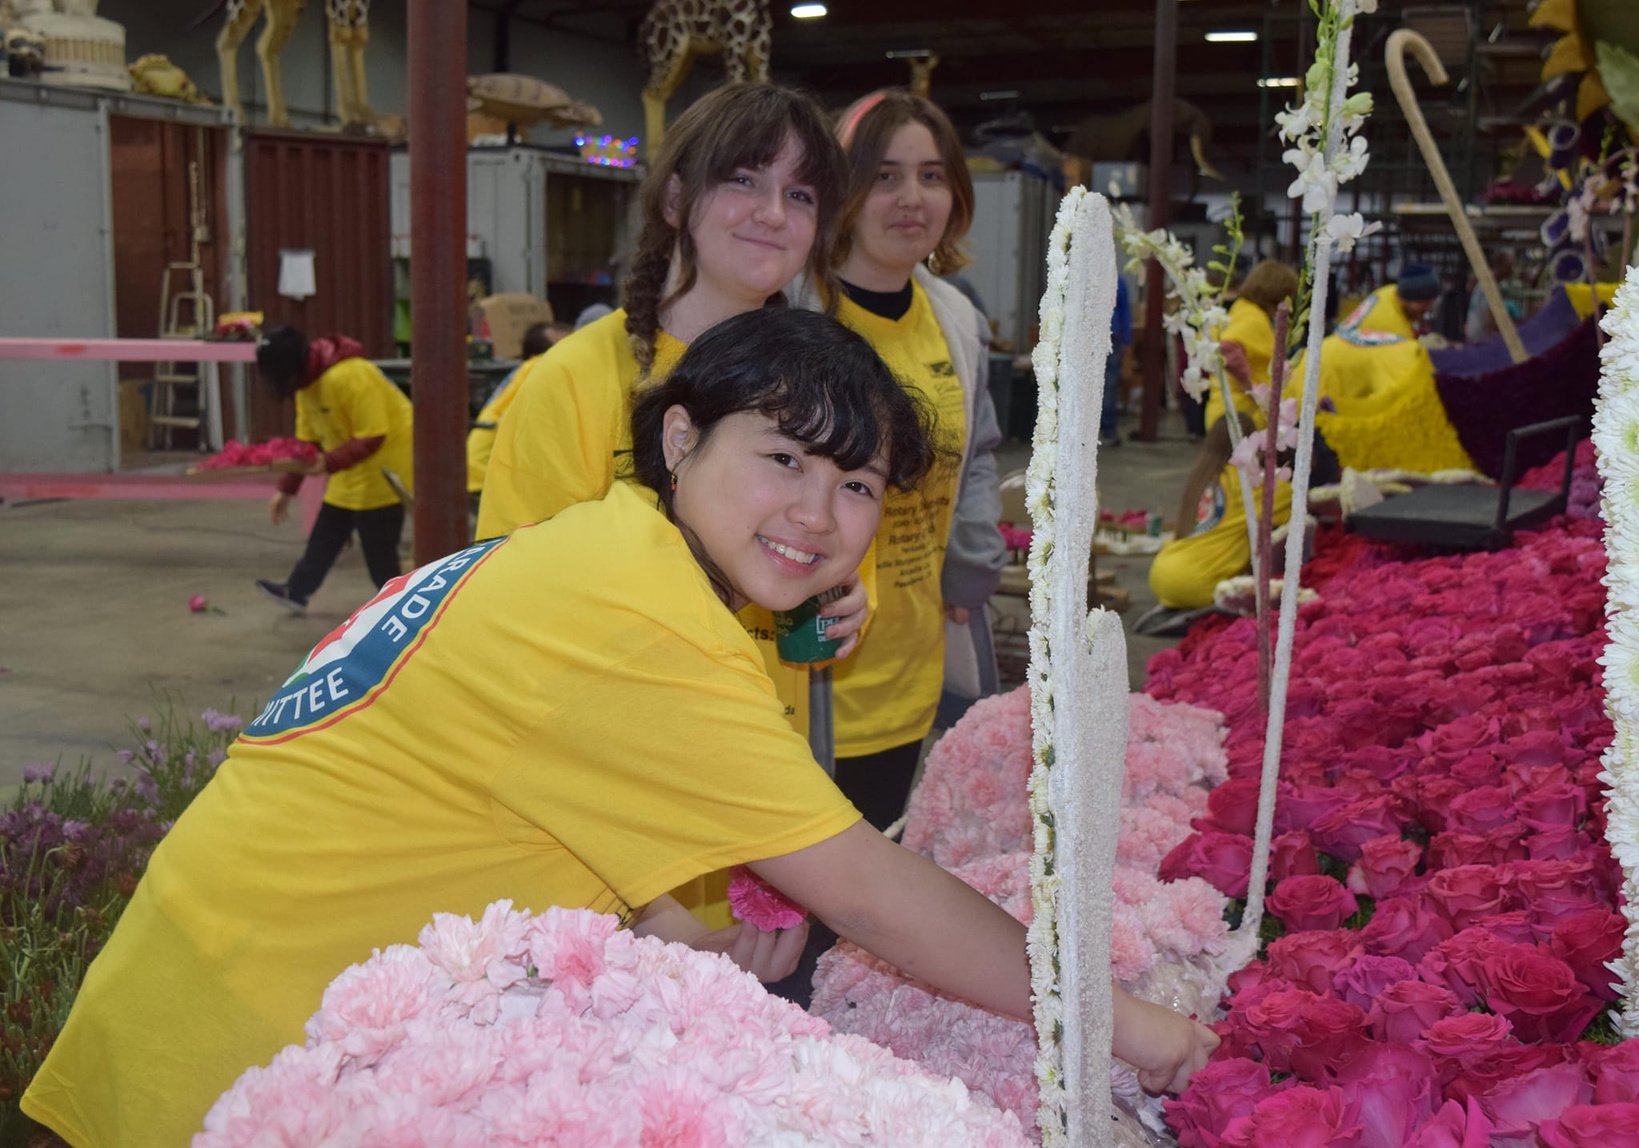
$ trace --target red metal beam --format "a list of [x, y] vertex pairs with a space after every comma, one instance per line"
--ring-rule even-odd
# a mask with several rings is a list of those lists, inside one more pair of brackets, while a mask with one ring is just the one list
[[414, 126], [410, 143], [412, 360], [411, 389], [415, 410], [415, 560], [418, 566], [461, 548], [469, 539], [464, 451], [469, 409], [466, 364], [466, 118], [467, 0], [410, 0], [408, 7], [409, 122]]

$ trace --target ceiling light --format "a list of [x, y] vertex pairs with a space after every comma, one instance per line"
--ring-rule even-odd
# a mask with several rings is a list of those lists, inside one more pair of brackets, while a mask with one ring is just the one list
[[1252, 30], [1216, 30], [1205, 32], [1205, 40], [1210, 43], [1249, 43], [1258, 41], [1259, 34]]
[[983, 101], [1014, 99], [1020, 97], [1020, 91], [1015, 89], [1006, 89], [981, 92], [978, 97]]
[[822, 3], [800, 3], [793, 6], [790, 10], [790, 16], [799, 19], [813, 19], [826, 16], [828, 11], [826, 5]]
[[1296, 88], [1299, 84], [1299, 78], [1294, 76], [1283, 76], [1281, 77], [1264, 77], [1257, 80], [1258, 87], [1266, 88]]

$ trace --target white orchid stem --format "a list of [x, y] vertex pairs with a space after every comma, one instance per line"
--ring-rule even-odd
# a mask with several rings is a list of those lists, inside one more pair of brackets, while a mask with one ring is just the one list
[[[1258, 811], [1246, 909], [1240, 928], [1255, 936], [1261, 926], [1293, 645], [1306, 520], [1305, 511], [1311, 468], [1330, 265], [1331, 242], [1323, 223], [1334, 213], [1336, 194], [1334, 189], [1311, 229], [1310, 246], [1313, 270], [1305, 374], [1299, 418], [1299, 435], [1291, 485], [1291, 514], [1285, 548], [1285, 564], [1268, 712]], [[1342, 105], [1346, 97], [1353, 0], [1340, 0], [1342, 15], [1334, 52], [1328, 107], [1328, 129], [1324, 154], [1329, 165], [1337, 151], [1342, 132]]]

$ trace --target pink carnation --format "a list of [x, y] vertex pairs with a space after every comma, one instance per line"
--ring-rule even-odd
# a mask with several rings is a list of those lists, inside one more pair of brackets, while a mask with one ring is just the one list
[[731, 872], [728, 888], [728, 899], [734, 916], [763, 932], [770, 932], [798, 927], [807, 917], [807, 910], [758, 877], [750, 869], [737, 865]]

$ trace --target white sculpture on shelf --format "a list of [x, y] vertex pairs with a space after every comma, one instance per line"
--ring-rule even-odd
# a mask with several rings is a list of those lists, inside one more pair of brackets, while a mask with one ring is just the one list
[[125, 29], [120, 23], [96, 16], [97, 0], [14, 0], [12, 6], [17, 18], [7, 28], [31, 33], [43, 40], [43, 68], [40, 81], [49, 85], [128, 91], [132, 87], [125, 60]]

